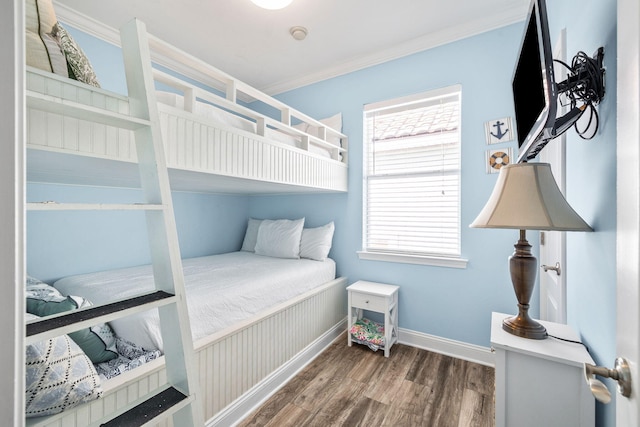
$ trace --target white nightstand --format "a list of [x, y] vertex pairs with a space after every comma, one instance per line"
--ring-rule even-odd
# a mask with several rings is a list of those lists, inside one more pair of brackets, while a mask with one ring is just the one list
[[[492, 312], [491, 345], [496, 354], [495, 365], [495, 427], [523, 427], [555, 426], [570, 427], [592, 427], [595, 423], [595, 401], [584, 378], [583, 371], [583, 363], [594, 363], [585, 347], [580, 344], [562, 341], [551, 337], [543, 340], [526, 339], [510, 334], [502, 329], [502, 320], [510, 315]], [[570, 326], [550, 322], [540, 321], [549, 334], [566, 339], [577, 341], [580, 339]]]
[[[391, 347], [398, 339], [398, 310], [397, 312], [399, 286], [378, 283], [365, 281], [358, 281], [346, 288], [348, 291], [348, 330], [350, 330], [353, 324], [362, 317], [363, 310], [382, 313], [384, 314], [384, 323], [385, 339], [384, 354], [387, 358]], [[351, 346], [352, 342], [351, 334], [348, 332], [348, 345]]]

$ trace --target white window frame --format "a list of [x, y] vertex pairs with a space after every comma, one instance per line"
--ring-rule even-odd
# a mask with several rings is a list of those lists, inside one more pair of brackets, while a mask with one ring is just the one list
[[[369, 168], [369, 141], [363, 140], [363, 211], [362, 250], [357, 252], [360, 259], [369, 260], [427, 265], [456, 268], [466, 268], [467, 260], [462, 258], [459, 254], [452, 255], [438, 254], [419, 254], [404, 252], [373, 250], [367, 250], [367, 221], [368, 215], [367, 208]], [[369, 115], [376, 111], [389, 109], [404, 105], [418, 104], [441, 98], [449, 98], [457, 95], [461, 107], [462, 88], [460, 84], [422, 93], [365, 105], [363, 113], [363, 136], [366, 140], [368, 136], [367, 124]], [[458, 190], [458, 249], [461, 254], [461, 216], [460, 212], [461, 200], [460, 187]], [[458, 186], [461, 181], [461, 153], [458, 159]], [[461, 150], [460, 136], [462, 127], [458, 123], [458, 136]]]

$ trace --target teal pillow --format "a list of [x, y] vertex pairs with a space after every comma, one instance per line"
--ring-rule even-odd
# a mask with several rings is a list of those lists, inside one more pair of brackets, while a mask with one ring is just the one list
[[[68, 334], [71, 339], [81, 348], [93, 363], [100, 363], [108, 361], [117, 357], [117, 353], [115, 350], [115, 337], [112, 330], [108, 325], [104, 323]], [[89, 301], [83, 298], [71, 296], [46, 300], [35, 298], [27, 292], [27, 312], [36, 316], [43, 317], [65, 312], [92, 305]]]
[[27, 305], [26, 312], [42, 317], [74, 310], [78, 307], [77, 306], [74, 300], [68, 297], [62, 300], [44, 300], [33, 298], [28, 296], [26, 301]]

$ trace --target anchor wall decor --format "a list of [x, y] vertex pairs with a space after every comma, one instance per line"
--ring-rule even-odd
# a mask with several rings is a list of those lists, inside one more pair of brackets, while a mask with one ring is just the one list
[[511, 116], [486, 122], [485, 125], [486, 140], [489, 145], [493, 144], [509, 142], [514, 139], [514, 135]]

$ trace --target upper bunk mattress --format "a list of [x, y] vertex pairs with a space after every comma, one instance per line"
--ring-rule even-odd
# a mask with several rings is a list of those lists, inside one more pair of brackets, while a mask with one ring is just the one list
[[[336, 271], [335, 262], [328, 258], [323, 262], [305, 259], [286, 259], [267, 257], [248, 252], [235, 252], [231, 253], [182, 260], [190, 322], [194, 341], [203, 338], [334, 279]], [[154, 287], [152, 270], [150, 265], [71, 276], [59, 280], [53, 285], [64, 294], [82, 296], [97, 305], [151, 291]], [[133, 342], [147, 349], [163, 349], [157, 308], [109, 322], [116, 335]]]

